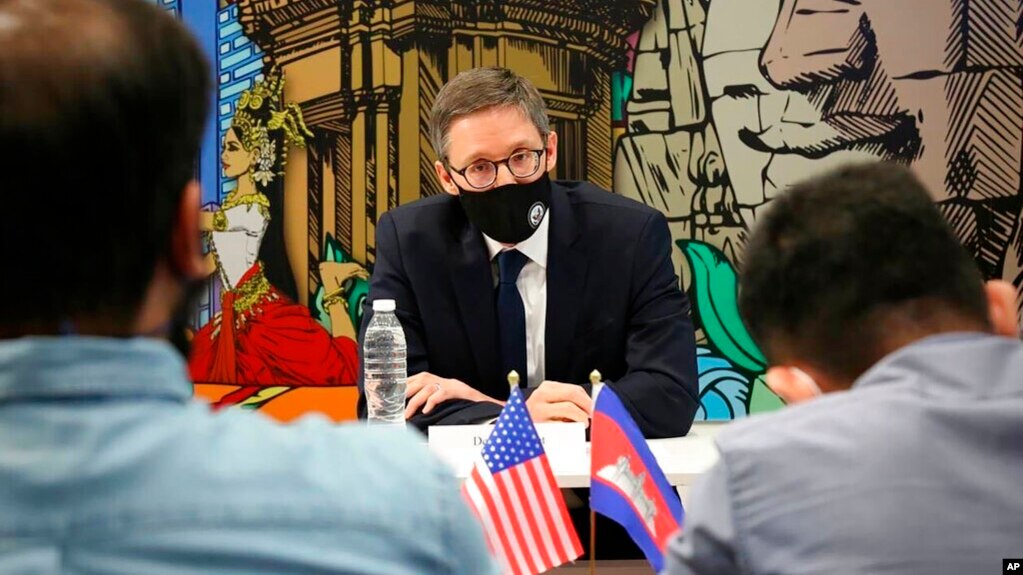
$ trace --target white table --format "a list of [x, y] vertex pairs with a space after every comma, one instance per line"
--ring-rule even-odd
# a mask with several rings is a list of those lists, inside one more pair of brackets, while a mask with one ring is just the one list
[[[648, 440], [649, 447], [670, 482], [678, 490], [684, 505], [687, 501], [688, 488], [696, 478], [716, 462], [718, 455], [712, 439], [726, 423], [699, 422], [694, 424], [687, 437]], [[588, 488], [590, 481], [590, 444], [586, 443], [584, 451], [576, 452], [548, 452], [548, 458], [559, 486], [563, 488]], [[431, 450], [452, 467], [457, 477], [464, 478], [470, 474], [476, 456], [481, 451], [477, 448], [445, 448], [431, 444]]]

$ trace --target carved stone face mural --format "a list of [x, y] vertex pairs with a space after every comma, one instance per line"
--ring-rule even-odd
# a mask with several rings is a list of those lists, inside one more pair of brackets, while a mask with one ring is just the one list
[[839, 145], [846, 137], [839, 127], [826, 120], [808, 93], [776, 86], [761, 71], [761, 54], [771, 35], [774, 19], [780, 6], [778, 1], [718, 0], [710, 4], [703, 46], [703, 66], [711, 109], [729, 176], [744, 223], [753, 224], [758, 209], [795, 181], [843, 163], [878, 158], [872, 151]]
[[774, 86], [806, 95], [831, 132], [792, 147], [791, 152], [807, 158], [826, 157], [853, 150], [908, 163], [925, 182], [964, 243], [973, 251], [985, 275], [1020, 282], [1020, 173], [1023, 148], [1023, 44], [1020, 3], [1003, 0], [968, 2], [961, 0], [886, 2], [876, 0], [852, 3], [835, 0], [785, 0], [760, 57], [760, 69]]
[[[355, 3], [345, 0], [153, 0], [178, 13], [196, 31], [216, 66], [218, 87], [215, 123], [204, 145], [200, 168], [209, 213], [262, 214], [259, 257], [269, 284], [309, 314], [307, 334], [329, 348], [351, 336], [375, 257], [375, 224], [382, 213], [398, 205], [439, 193], [425, 122], [438, 87], [461, 70], [484, 65], [508, 66], [533, 81], [547, 101], [552, 127], [559, 134], [557, 178], [585, 179], [663, 211], [673, 234], [673, 258], [693, 305], [698, 330], [701, 418], [731, 419], [781, 404], [762, 384], [764, 361], [735, 310], [735, 279], [748, 231], [765, 205], [795, 181], [846, 162], [882, 159], [906, 163], [918, 173], [987, 276], [1023, 283], [1020, 221], [1023, 138], [1023, 4], [1016, 0], [568, 0], [554, 3], [531, 0], [403, 0]], [[285, 420], [308, 411], [322, 411], [339, 420], [354, 415], [355, 390], [341, 381], [280, 381], [264, 372], [258, 377], [197, 385], [199, 395], [262, 410]], [[220, 163], [226, 142], [258, 159], [243, 137], [228, 134], [242, 103], [276, 69], [287, 79], [276, 109], [303, 121], [309, 132], [280, 142], [281, 168], [227, 175]], [[224, 318], [225, 294], [242, 283], [230, 277], [217, 281], [196, 315], [196, 334]], [[275, 184], [254, 186], [266, 198], [243, 210], [238, 207], [256, 173]], [[226, 247], [226, 236], [217, 236], [214, 247]]]

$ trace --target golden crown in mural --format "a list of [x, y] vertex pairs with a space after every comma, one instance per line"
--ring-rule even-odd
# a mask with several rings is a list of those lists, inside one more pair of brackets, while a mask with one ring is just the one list
[[[304, 123], [301, 110], [296, 103], [284, 103], [284, 92], [285, 80], [282, 72], [275, 65], [265, 76], [263, 80], [256, 82], [254, 86], [241, 94], [237, 106], [237, 110], [231, 125], [239, 131], [243, 145], [247, 150], [257, 152], [257, 159], [251, 169], [253, 179], [265, 186], [275, 177], [283, 174], [283, 169], [286, 162], [286, 146], [290, 144], [301, 147], [305, 146], [306, 139], [313, 136]], [[276, 144], [270, 137], [271, 132], [281, 132], [285, 149], [281, 150], [281, 171], [275, 173], [273, 169], [277, 154]]]

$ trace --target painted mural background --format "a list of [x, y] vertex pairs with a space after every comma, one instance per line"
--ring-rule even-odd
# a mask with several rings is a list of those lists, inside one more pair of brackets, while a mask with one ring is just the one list
[[[764, 359], [741, 324], [735, 304], [737, 267], [741, 267], [745, 237], [764, 205], [794, 181], [847, 161], [886, 159], [913, 166], [988, 278], [1003, 278], [1023, 287], [1023, 233], [1020, 222], [1023, 145], [1023, 0], [1009, 0], [329, 0], [152, 0], [176, 12], [196, 31], [216, 65], [219, 84], [216, 119], [206, 138], [199, 168], [208, 211], [214, 212], [230, 202], [239, 179], [226, 177], [219, 161], [241, 98], [278, 68], [286, 79], [282, 102], [296, 105], [309, 132], [302, 145], [288, 147], [278, 197], [284, 258], [294, 281], [294, 298], [328, 334], [337, 334], [336, 315], [323, 305], [343, 303], [354, 326], [367, 288], [363, 273], [337, 281], [336, 269], [373, 269], [375, 221], [389, 208], [441, 191], [433, 175], [434, 154], [426, 136], [426, 117], [439, 86], [461, 70], [484, 65], [504, 65], [530, 78], [545, 96], [560, 144], [557, 177], [587, 180], [660, 209], [667, 216], [674, 240], [674, 259], [697, 320], [702, 419], [732, 419], [781, 405], [762, 383]], [[321, 411], [338, 420], [354, 417], [355, 389], [350, 385], [296, 385], [292, 380], [259, 387], [239, 403], [287, 420], [307, 411]], [[196, 330], [222, 314], [221, 281], [215, 280], [196, 314]], [[196, 393], [215, 402], [240, 391], [246, 382], [200, 382]]]

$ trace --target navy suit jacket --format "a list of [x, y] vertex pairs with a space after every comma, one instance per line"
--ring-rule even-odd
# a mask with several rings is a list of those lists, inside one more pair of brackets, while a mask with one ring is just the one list
[[[597, 368], [621, 399], [648, 438], [681, 436], [688, 432], [699, 405], [694, 336], [687, 298], [680, 290], [671, 259], [671, 240], [665, 217], [654, 209], [583, 182], [556, 181], [552, 185], [547, 271], [547, 309], [545, 335], [545, 379], [588, 386], [588, 373]], [[391, 210], [382, 216], [376, 229], [376, 258], [359, 341], [372, 315], [372, 299], [394, 299], [407, 338], [409, 375], [426, 371], [442, 377], [458, 379], [496, 399], [505, 400], [510, 393], [500, 367], [494, 281], [487, 250], [480, 231], [468, 221], [457, 198], [444, 194], [423, 199]], [[476, 423], [497, 415], [501, 407], [493, 403], [456, 400], [441, 404], [428, 415], [418, 414], [411, 421], [416, 425]], [[365, 418], [365, 400], [360, 376], [359, 415]]]

